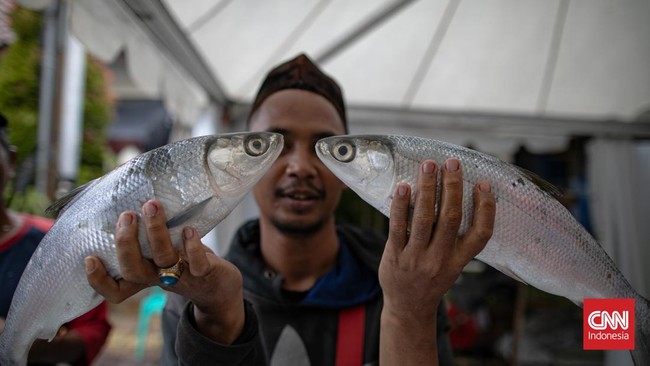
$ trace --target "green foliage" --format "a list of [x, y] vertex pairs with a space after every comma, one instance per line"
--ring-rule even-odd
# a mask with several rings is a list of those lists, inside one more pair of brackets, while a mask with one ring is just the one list
[[[17, 37], [16, 42], [9, 47], [0, 59], [0, 109], [10, 122], [9, 133], [9, 141], [18, 148], [17, 170], [21, 170], [21, 164], [36, 154], [37, 146], [39, 83], [41, 64], [41, 49], [40, 40], [43, 17], [39, 13], [17, 6], [12, 13], [12, 26]], [[106, 143], [106, 129], [112, 116], [113, 104], [108, 91], [108, 84], [104, 66], [89, 56], [87, 63], [83, 121], [83, 130], [78, 184], [83, 184], [104, 174], [107, 163], [113, 160]], [[29, 186], [25, 188], [16, 186], [12, 193], [5, 192], [13, 209], [36, 214], [42, 214], [43, 210], [49, 203], [49, 199]]]
[[41, 33], [42, 18], [41, 14], [19, 6], [17, 6], [13, 9], [11, 17], [12, 28], [19, 38], [20, 38], [24, 41], [38, 41]]
[[36, 135], [38, 120], [39, 80], [40, 66], [40, 56], [39, 39], [41, 16], [37, 13], [22, 8], [16, 7], [12, 13], [12, 25], [17, 36], [17, 40], [6, 52], [0, 61], [0, 109], [10, 122], [9, 137], [11, 143], [19, 147], [18, 158], [19, 163], [26, 157], [34, 154], [36, 150]]
[[19, 211], [29, 213], [35, 215], [52, 218], [56, 218], [52, 215], [45, 214], [45, 211], [51, 202], [48, 197], [38, 191], [34, 186], [29, 186], [25, 191], [18, 194], [10, 189], [6, 189], [4, 198], [9, 208]]

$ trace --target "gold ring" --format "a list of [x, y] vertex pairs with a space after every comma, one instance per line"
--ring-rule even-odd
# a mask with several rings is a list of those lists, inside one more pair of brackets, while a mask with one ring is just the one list
[[167, 286], [172, 286], [176, 284], [182, 274], [184, 267], [184, 263], [183, 258], [179, 256], [177, 263], [170, 267], [166, 268], [159, 268], [158, 273], [159, 279], [161, 283]]

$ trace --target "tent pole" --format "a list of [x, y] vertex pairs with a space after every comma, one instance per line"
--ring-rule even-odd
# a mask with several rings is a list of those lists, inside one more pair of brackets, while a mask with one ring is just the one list
[[36, 187], [39, 192], [51, 198], [52, 188], [53, 190], [52, 167], [49, 161], [53, 151], [52, 137], [54, 129], [55, 113], [54, 113], [56, 94], [58, 56], [57, 52], [58, 46], [58, 37], [61, 25], [60, 20], [63, 4], [58, 0], [53, 0], [45, 12], [45, 24], [42, 34], [43, 54], [42, 52], [40, 82], [38, 118], [37, 150], [36, 157]]

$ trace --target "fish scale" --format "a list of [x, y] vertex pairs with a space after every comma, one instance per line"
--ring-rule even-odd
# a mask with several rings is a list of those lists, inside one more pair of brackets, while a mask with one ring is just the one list
[[581, 307], [584, 298], [634, 298], [636, 306], [635, 350], [631, 354], [637, 365], [650, 365], [650, 303], [633, 289], [612, 260], [597, 242], [553, 195], [558, 191], [533, 175], [492, 156], [459, 146], [440, 141], [411, 136], [387, 135], [350, 135], [323, 138], [316, 145], [316, 154], [329, 169], [363, 199], [388, 217], [393, 191], [399, 182], [408, 182], [413, 190], [412, 200], [417, 194], [416, 182], [421, 162], [427, 159], [435, 160], [439, 166], [452, 157], [461, 161], [463, 177], [463, 214], [459, 234], [464, 234], [471, 225], [473, 208], [473, 188], [480, 180], [487, 180], [490, 184], [496, 200], [496, 212], [493, 236], [476, 258], [512, 277], [549, 293], [566, 297]]
[[[258, 133], [238, 133], [197, 137], [169, 144], [134, 158], [106, 175], [79, 188], [52, 206], [62, 211], [55, 223], [42, 240], [24, 271], [13, 298], [3, 333], [0, 336], [0, 365], [26, 365], [27, 352], [36, 338], [52, 339], [61, 325], [89, 311], [104, 300], [88, 285], [83, 261], [86, 256], [99, 256], [112, 278], [120, 278], [119, 265], [114, 244], [114, 229], [120, 213], [128, 210], [139, 212], [146, 201], [155, 198], [161, 202], [167, 215], [170, 236], [175, 249], [182, 246], [181, 232], [184, 226], [192, 226], [203, 236], [225, 218], [268, 169], [283, 150], [283, 136], [277, 133], [262, 132]], [[145, 257], [152, 258], [144, 226], [140, 220], [139, 237], [142, 252]], [[266, 147], [259, 152], [259, 146]]]

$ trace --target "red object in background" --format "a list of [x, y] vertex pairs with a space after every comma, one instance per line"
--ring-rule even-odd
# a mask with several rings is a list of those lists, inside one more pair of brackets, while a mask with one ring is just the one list
[[469, 313], [459, 308], [453, 302], [447, 302], [447, 310], [450, 326], [451, 328], [449, 334], [451, 344], [454, 350], [468, 350], [472, 348], [478, 336], [478, 327], [476, 319]]

